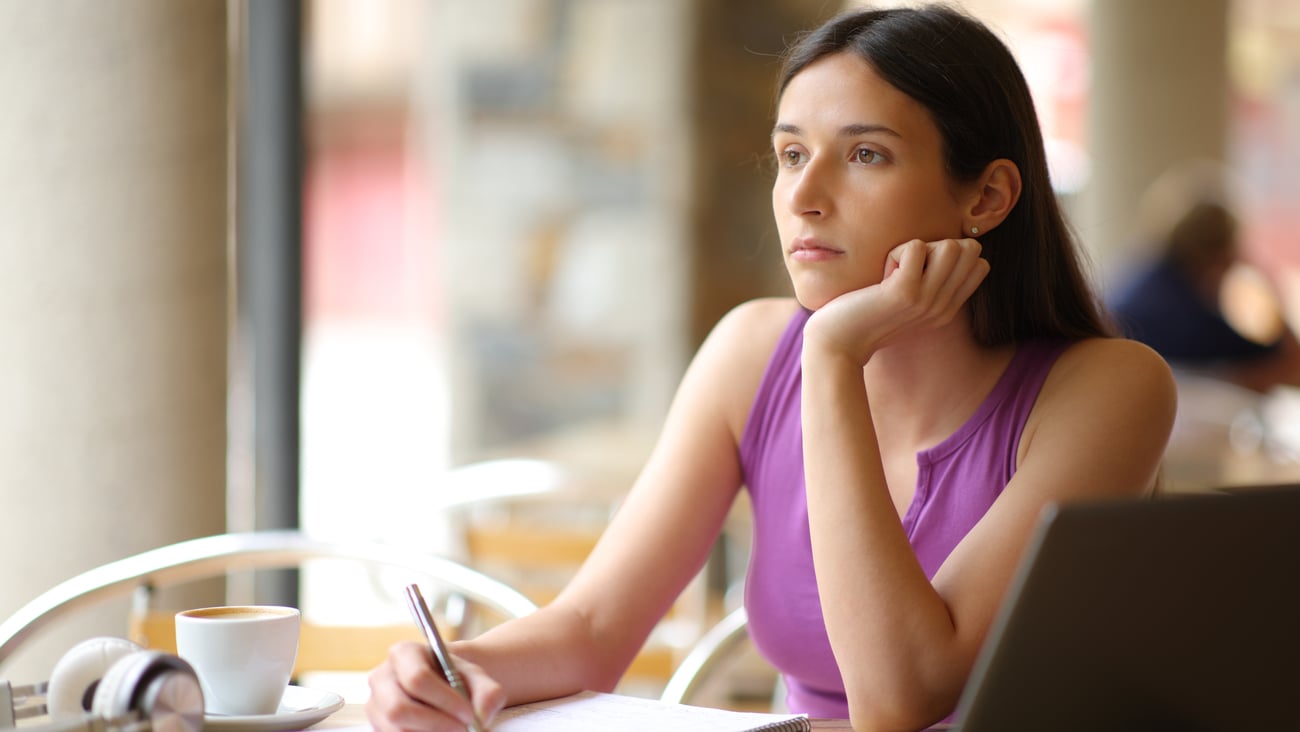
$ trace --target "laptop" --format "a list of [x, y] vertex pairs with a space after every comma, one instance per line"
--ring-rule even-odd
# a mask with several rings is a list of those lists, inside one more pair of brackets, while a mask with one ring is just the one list
[[1183, 730], [1205, 732], [1252, 730], [1300, 730], [1300, 486], [1267, 487], [1126, 501], [1056, 505], [1044, 513], [960, 699], [952, 728], [962, 732]]

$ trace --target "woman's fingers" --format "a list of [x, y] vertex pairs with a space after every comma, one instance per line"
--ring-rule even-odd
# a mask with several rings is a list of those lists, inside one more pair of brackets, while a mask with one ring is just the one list
[[[405, 642], [391, 647], [387, 660], [371, 673], [369, 679], [371, 694], [366, 706], [367, 715], [373, 727], [380, 732], [462, 732], [474, 718], [471, 705], [447, 684], [440, 671], [434, 667], [428, 648], [419, 643]], [[467, 682], [473, 692], [477, 685], [482, 691], [474, 693], [475, 705], [492, 717], [499, 711], [504, 695], [498, 684], [477, 667], [466, 663], [467, 668], [472, 667], [473, 682]]]
[[900, 301], [915, 310], [917, 318], [934, 320], [941, 322], [951, 319], [975, 290], [968, 287], [968, 279], [972, 272], [984, 271], [978, 277], [976, 288], [987, 272], [987, 262], [980, 258], [981, 247], [977, 241], [969, 239], [928, 242], [917, 239], [895, 247], [887, 257], [886, 280]]
[[927, 283], [923, 289], [923, 296], [930, 304], [931, 311], [943, 322], [951, 320], [974, 292], [975, 287], [969, 287], [972, 274], [977, 274], [976, 288], [987, 273], [988, 263], [980, 257], [981, 249], [979, 243], [972, 239], [936, 241], [931, 247], [926, 274]]
[[955, 287], [952, 282], [953, 273], [958, 269], [962, 256], [962, 249], [958, 243], [951, 240], [927, 243], [926, 259], [920, 294], [923, 302], [945, 306], [947, 298]]
[[370, 673], [369, 683], [371, 692], [366, 704], [366, 713], [372, 728], [378, 732], [448, 732], [464, 730], [464, 724], [450, 716], [409, 696], [398, 681], [394, 669], [389, 661]]
[[990, 265], [986, 259], [976, 256], [975, 261], [956, 292], [956, 301], [959, 306], [968, 301], [990, 272]]
[[470, 690], [474, 708], [480, 721], [489, 726], [492, 721], [505, 705], [506, 701], [506, 696], [504, 688], [477, 665], [461, 660], [458, 667], [462, 673]]
[[914, 280], [920, 277], [925, 268], [925, 262], [928, 252], [928, 244], [920, 239], [915, 239], [894, 247], [886, 257], [885, 280], [902, 270], [901, 275]]
[[980, 244], [973, 239], [929, 241], [915, 239], [892, 248], [886, 257], [881, 285], [845, 293], [824, 307], [805, 328], [805, 343], [816, 340], [828, 349], [844, 352], [864, 364], [873, 351], [903, 334], [940, 326], [949, 322], [957, 315], [988, 273], [989, 264], [980, 257]]

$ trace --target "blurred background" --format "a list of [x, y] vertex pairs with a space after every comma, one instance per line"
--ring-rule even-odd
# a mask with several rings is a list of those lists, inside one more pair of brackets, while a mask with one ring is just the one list
[[[638, 471], [689, 356], [721, 314], [750, 297], [787, 293], [770, 213], [768, 147], [775, 76], [786, 41], [846, 6], [824, 0], [11, 0], [0, 5], [0, 263], [0, 480], [1, 618], [58, 581], [102, 562], [180, 539], [222, 532], [297, 526], [322, 537], [370, 538], [450, 554], [488, 569], [544, 601], [572, 568], [542, 568], [540, 547], [556, 542], [556, 565], [582, 554]], [[1018, 57], [1034, 91], [1056, 185], [1108, 299], [1154, 251], [1155, 238], [1139, 226], [1144, 198], [1161, 175], [1197, 160], [1218, 166], [1239, 225], [1230, 312], [1274, 339], [1300, 316], [1300, 1], [1290, 0], [967, 0], [959, 4], [998, 30]], [[1184, 397], [1165, 475], [1171, 491], [1297, 479], [1294, 379], [1247, 389], [1194, 364], [1179, 371]], [[667, 643], [680, 647], [733, 598], [747, 546], [741, 510], [676, 627], [666, 627]], [[308, 576], [229, 590], [257, 601], [298, 601], [324, 616], [374, 615], [373, 599]], [[90, 620], [33, 655], [27, 677], [100, 621]]]

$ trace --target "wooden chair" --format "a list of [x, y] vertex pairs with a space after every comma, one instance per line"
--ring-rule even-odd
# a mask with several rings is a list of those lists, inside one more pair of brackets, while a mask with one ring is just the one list
[[[105, 564], [64, 581], [26, 604], [0, 625], [0, 664], [28, 639], [70, 612], [112, 597], [136, 593], [130, 619], [124, 619], [124, 635], [147, 647], [174, 652], [174, 609], [166, 610], [152, 606], [156, 590], [245, 570], [295, 568], [316, 560], [343, 560], [391, 570], [391, 582], [426, 584], [426, 598], [441, 598], [442, 606], [459, 607], [463, 602], [500, 619], [522, 616], [537, 608], [531, 600], [505, 584], [452, 560], [377, 542], [338, 542], [315, 539], [296, 531], [263, 531], [212, 536], [176, 543]], [[366, 671], [382, 661], [390, 644], [401, 639], [422, 640], [412, 621], [370, 626], [319, 626], [304, 616], [295, 677], [307, 671]], [[465, 614], [457, 612], [446, 623], [447, 634], [455, 638], [463, 633]]]

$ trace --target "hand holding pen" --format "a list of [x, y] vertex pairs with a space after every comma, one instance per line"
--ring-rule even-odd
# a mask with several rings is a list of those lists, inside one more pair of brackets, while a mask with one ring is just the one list
[[[461, 673], [457, 668], [435, 624], [431, 613], [417, 585], [411, 584], [406, 587], [407, 601], [415, 621], [420, 628], [426, 640], [435, 665], [441, 672], [448, 683], [474, 710], [468, 687]], [[469, 727], [469, 732], [486, 732], [486, 729], [474, 711], [474, 718]]]

